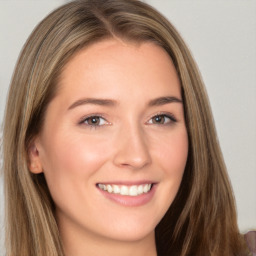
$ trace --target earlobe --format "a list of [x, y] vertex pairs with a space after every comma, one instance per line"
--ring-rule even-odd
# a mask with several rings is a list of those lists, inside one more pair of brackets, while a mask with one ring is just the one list
[[29, 157], [29, 161], [28, 166], [30, 171], [35, 174], [38, 174], [43, 172], [42, 166], [39, 154], [39, 152], [36, 146], [35, 142], [33, 142], [29, 147], [28, 153]]

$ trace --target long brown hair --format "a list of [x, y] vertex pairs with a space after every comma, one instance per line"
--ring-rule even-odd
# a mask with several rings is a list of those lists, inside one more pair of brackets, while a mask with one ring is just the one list
[[52, 200], [43, 174], [35, 175], [30, 172], [28, 166], [28, 148], [31, 141], [40, 131], [44, 121], [44, 115], [48, 104], [58, 91], [58, 78], [65, 65], [75, 53], [83, 48], [100, 40], [114, 37], [126, 41], [141, 43], [150, 41], [164, 48], [174, 63], [181, 82], [186, 123], [189, 139], [189, 154], [181, 186], [175, 199], [164, 217], [156, 228], [156, 242], [158, 255], [177, 255], [181, 256], [190, 255], [202, 256], [211, 255], [244, 255], [245, 249], [243, 240], [239, 233], [233, 195], [223, 159], [218, 142], [212, 116], [204, 86], [197, 67], [187, 47], [178, 32], [165, 18], [149, 5], [136, 0], [82, 0], [71, 2], [55, 10], [38, 25], [28, 39], [20, 55], [12, 80], [5, 115], [3, 148], [4, 158], [4, 173], [6, 212], [6, 244], [7, 256], [60, 256], [64, 254], [54, 214], [54, 204]]

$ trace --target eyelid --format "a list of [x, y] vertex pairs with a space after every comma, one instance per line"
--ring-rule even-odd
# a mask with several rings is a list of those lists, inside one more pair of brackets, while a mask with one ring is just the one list
[[[79, 124], [87, 126], [91, 128], [100, 128], [107, 125], [111, 125], [113, 123], [108, 122], [106, 118], [101, 114], [96, 113], [92, 113], [94, 114], [91, 114], [84, 116], [79, 120]], [[149, 123], [149, 121], [148, 121], [145, 123], [152, 125], [150, 124], [157, 125], [170, 125], [177, 122], [178, 121], [174, 115], [168, 112], [158, 112], [150, 117], [149, 120], [151, 120], [155, 117], [160, 116], [164, 116], [170, 119], [170, 121], [166, 123], [163, 124], [159, 123], [160, 124], [154, 123]], [[107, 122], [105, 123], [107, 124], [100, 124], [102, 125], [94, 124], [96, 125], [91, 124], [87, 124], [84, 122], [89, 119], [94, 117], [97, 117], [102, 119]]]
[[[84, 116], [80, 119], [78, 123], [81, 125], [85, 125], [90, 127], [94, 127], [96, 128], [101, 127], [106, 125], [110, 125], [111, 123], [107, 121], [107, 120], [104, 116], [100, 114], [94, 113], [95, 114], [91, 114]], [[100, 125], [93, 125], [87, 124], [84, 122], [88, 119], [93, 118], [93, 117], [97, 117], [105, 120], [106, 122], [106, 124]]]
[[151, 116], [149, 120], [151, 120], [155, 117], [160, 116], [164, 116], [170, 119], [170, 122], [163, 124], [155, 124], [151, 123], [149, 124], [158, 125], [167, 125], [172, 124], [178, 122], [177, 118], [172, 114], [168, 112], [159, 112], [157, 113], [152, 116]]

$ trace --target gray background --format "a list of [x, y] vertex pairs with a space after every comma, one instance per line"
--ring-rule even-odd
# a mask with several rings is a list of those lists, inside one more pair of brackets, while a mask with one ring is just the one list
[[[180, 32], [190, 48], [197, 62], [206, 85], [212, 107], [220, 142], [236, 198], [238, 213], [238, 222], [241, 232], [245, 232], [249, 229], [256, 229], [256, 126], [256, 0], [146, 0], [151, 4], [167, 16]], [[6, 97], [12, 73], [21, 48], [33, 28], [46, 14], [66, 1], [56, 0], [0, 0], [0, 114], [0, 125], [2, 122]], [[0, 255], [3, 255], [3, 235], [4, 211], [2, 186], [2, 178], [0, 178]]]

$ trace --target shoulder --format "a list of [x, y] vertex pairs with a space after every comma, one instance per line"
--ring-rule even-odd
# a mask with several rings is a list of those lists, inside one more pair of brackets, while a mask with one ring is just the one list
[[256, 255], [256, 230], [254, 231], [250, 231], [245, 234], [244, 235], [245, 240], [250, 250], [253, 254], [253, 256]]

